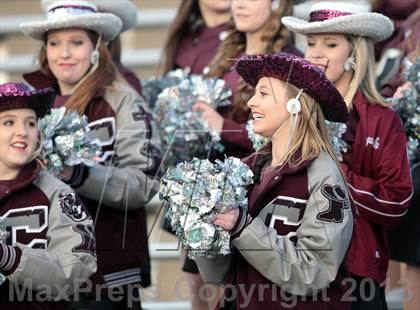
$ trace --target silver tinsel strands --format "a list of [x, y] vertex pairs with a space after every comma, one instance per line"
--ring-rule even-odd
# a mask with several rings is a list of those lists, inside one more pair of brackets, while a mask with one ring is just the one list
[[150, 109], [150, 110], [154, 110], [157, 98], [160, 93], [166, 88], [174, 86], [179, 84], [183, 80], [187, 78], [190, 72], [190, 68], [186, 68], [182, 69], [177, 69], [169, 72], [165, 75], [158, 78], [154, 77], [146, 80], [141, 80], [142, 90], [142, 94]]
[[202, 158], [206, 158], [211, 149], [219, 151], [223, 151], [223, 147], [220, 143], [220, 135], [209, 127], [207, 123], [200, 117], [200, 112], [192, 111], [192, 106], [198, 102], [203, 102], [214, 108], [229, 105], [230, 101], [231, 92], [229, 88], [225, 86], [224, 80], [215, 78], [205, 79], [199, 75], [192, 75], [181, 81], [177, 86], [173, 86], [165, 89], [159, 94], [154, 111], [155, 117], [159, 130], [161, 138], [166, 149], [165, 160], [165, 165], [169, 166], [184, 161], [188, 161], [195, 157]]
[[407, 146], [409, 157], [412, 162], [420, 162], [420, 57], [418, 57], [415, 64], [414, 64], [405, 58], [403, 62], [405, 68], [404, 75], [406, 81], [411, 83], [410, 89], [403, 92], [403, 97], [399, 98], [393, 98], [392, 101], [395, 109], [399, 114], [403, 122], [406, 132], [408, 138], [408, 142]]
[[246, 128], [248, 135], [248, 136], [253, 144], [253, 147], [255, 151], [259, 150], [263, 145], [269, 141], [270, 140], [260, 135], [255, 133], [253, 130], [253, 122], [252, 120], [248, 120], [246, 124]]
[[175, 167], [168, 169], [162, 180], [163, 185], [160, 192], [160, 198], [168, 202], [169, 207], [166, 215], [171, 222], [172, 227], [179, 238], [183, 247], [187, 250], [190, 258], [194, 258], [198, 255], [204, 255], [209, 257], [219, 254], [225, 255], [230, 253], [230, 236], [228, 232], [212, 223], [214, 216], [218, 213], [223, 213], [232, 208], [247, 208], [248, 202], [246, 196], [247, 192], [246, 187], [253, 182], [253, 174], [246, 164], [242, 163], [238, 158], [230, 157], [223, 162], [217, 160], [214, 164], [207, 160], [200, 160], [196, 158], [189, 162], [180, 163]]
[[[0, 244], [6, 244], [6, 241], [8, 237], [9, 233], [5, 230], [1, 222], [0, 223]], [[6, 278], [3, 274], [0, 273], [0, 285], [1, 285], [5, 282]]]
[[347, 128], [346, 124], [342, 123], [326, 121], [326, 125], [328, 130], [330, 141], [332, 145], [337, 157], [340, 162], [343, 160], [342, 155], [348, 151], [348, 147], [347, 143], [343, 140], [342, 135], [346, 132]]
[[77, 112], [73, 111], [66, 113], [66, 109], [64, 107], [60, 108], [52, 109], [50, 114], [39, 120], [38, 126], [43, 138], [43, 157], [48, 171], [57, 176], [64, 168], [64, 166], [74, 166], [82, 163], [87, 166], [93, 166], [98, 158], [101, 150], [99, 140], [94, 138], [90, 133], [86, 116], [80, 116]]

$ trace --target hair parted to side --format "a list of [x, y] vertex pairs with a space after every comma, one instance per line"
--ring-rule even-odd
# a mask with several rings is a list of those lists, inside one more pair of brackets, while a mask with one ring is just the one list
[[182, 38], [189, 33], [194, 35], [199, 30], [200, 26], [204, 24], [199, 7], [198, 0], [183, 0], [180, 4], [177, 14], [170, 27], [167, 36], [166, 42], [164, 46], [164, 58], [161, 62], [161, 67], [163, 67], [163, 73], [165, 74], [174, 69], [176, 52], [179, 44]]
[[[235, 29], [234, 20], [230, 20], [227, 31], [229, 34], [219, 47], [215, 57], [209, 65], [210, 70], [207, 76], [212, 77], [217, 77], [222, 78], [225, 73], [231, 70], [232, 65], [235, 63], [235, 59], [245, 52], [246, 48], [246, 37], [244, 33]], [[264, 49], [259, 52], [262, 54], [273, 54], [279, 52], [283, 47], [289, 43], [290, 32], [280, 21], [283, 16], [288, 16], [292, 15], [293, 9], [293, 4], [291, 0], [285, 0], [280, 2], [279, 8], [272, 12], [269, 20], [265, 26], [263, 31], [262, 40], [264, 44]], [[240, 122], [244, 122], [248, 119], [249, 109], [246, 104], [254, 93], [254, 89], [241, 78], [239, 78], [236, 92], [234, 98], [232, 114], [235, 121]]]
[[[82, 84], [77, 86], [77, 87], [65, 104], [65, 107], [70, 110], [75, 110], [81, 115], [83, 115], [88, 105], [96, 93], [100, 90], [111, 85], [117, 76], [117, 71], [114, 63], [112, 59], [106, 43], [102, 42], [100, 44], [99, 51], [100, 55], [98, 68], [85, 79]], [[47, 33], [44, 38], [44, 44], [41, 48], [38, 57], [41, 72], [54, 79], [55, 78], [48, 65], [47, 55], [46, 53]], [[86, 30], [91, 41], [94, 47], [99, 37], [98, 34], [90, 30]]]
[[376, 87], [375, 79], [375, 63], [373, 43], [370, 39], [358, 36], [347, 36], [352, 49], [352, 54], [355, 60], [357, 66], [354, 72], [353, 78], [351, 82], [348, 90], [344, 97], [346, 104], [350, 110], [352, 107], [352, 102], [356, 93], [360, 88], [368, 101], [372, 104], [377, 104], [386, 107], [391, 107], [380, 94]]

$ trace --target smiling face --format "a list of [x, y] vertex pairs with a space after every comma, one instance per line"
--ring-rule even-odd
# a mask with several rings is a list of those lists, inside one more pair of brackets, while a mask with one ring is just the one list
[[272, 13], [271, 8], [271, 0], [232, 0], [231, 8], [233, 17], [235, 24], [236, 29], [242, 32], [249, 33], [254, 33], [260, 31], [265, 25], [269, 19]]
[[344, 71], [344, 64], [348, 57], [350, 56], [352, 48], [350, 43], [346, 36], [342, 34], [311, 34], [307, 36], [307, 47], [305, 53], [305, 58], [323, 70], [330, 81], [334, 84], [340, 83], [343, 79], [348, 80], [348, 76], [352, 76], [352, 71]]
[[1, 178], [16, 175], [20, 170], [32, 157], [36, 147], [38, 139], [37, 119], [34, 111], [30, 109], [16, 109], [0, 112], [0, 164]]
[[247, 104], [251, 111], [253, 119], [254, 132], [268, 138], [273, 136], [283, 123], [289, 118], [289, 114], [286, 109], [286, 103], [288, 99], [286, 91], [286, 84], [280, 79], [269, 77], [261, 77], [256, 87], [254, 96], [249, 100]]
[[68, 94], [73, 88], [82, 78], [87, 72], [91, 66], [90, 60], [91, 54], [94, 48], [93, 44], [89, 37], [88, 32], [81, 29], [74, 28], [54, 31], [48, 33], [46, 48], [48, 65], [51, 71], [57, 80], [62, 94]]

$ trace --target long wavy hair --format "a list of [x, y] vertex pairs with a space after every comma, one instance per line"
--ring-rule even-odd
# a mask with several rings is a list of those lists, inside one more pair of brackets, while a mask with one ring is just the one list
[[[86, 77], [84, 81], [79, 85], [77, 87], [66, 102], [64, 106], [70, 110], [75, 110], [81, 115], [83, 115], [88, 105], [99, 90], [104, 89], [112, 84], [117, 77], [117, 73], [115, 65], [111, 57], [108, 49], [105, 43], [101, 41], [99, 49], [100, 55], [99, 60], [99, 64], [96, 70]], [[38, 57], [41, 72], [53, 79], [56, 80], [48, 65], [46, 49], [48, 34], [46, 33], [44, 37], [44, 44], [41, 48]], [[94, 47], [99, 39], [98, 33], [92, 31], [86, 30]]]
[[[221, 44], [218, 49], [216, 55], [209, 65], [209, 71], [207, 76], [212, 77], [217, 77], [222, 78], [224, 74], [230, 71], [235, 61], [234, 59], [246, 51], [246, 34], [236, 29], [232, 19], [228, 26], [228, 36]], [[293, 4], [291, 0], [285, 0], [280, 2], [279, 8], [273, 11], [263, 30], [261, 39], [264, 44], [264, 49], [259, 53], [272, 54], [279, 52], [283, 47], [289, 43], [290, 33], [285, 26], [282, 25], [280, 20], [284, 16], [290, 16], [293, 12]], [[239, 78], [233, 104], [232, 115], [234, 120], [241, 123], [245, 122], [248, 118], [249, 114], [249, 109], [246, 104], [254, 93], [254, 89], [250, 86], [241, 78]]]
[[198, 0], [183, 0], [180, 4], [177, 14], [169, 29], [166, 41], [163, 49], [164, 51], [164, 59], [162, 67], [163, 67], [163, 72], [166, 73], [174, 69], [175, 65], [175, 58], [177, 49], [182, 38], [188, 34], [196, 34], [199, 29], [204, 23], [199, 7]]

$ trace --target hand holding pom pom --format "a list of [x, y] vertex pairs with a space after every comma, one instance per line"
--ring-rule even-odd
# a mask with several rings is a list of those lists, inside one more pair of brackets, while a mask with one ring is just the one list
[[204, 255], [209, 257], [219, 254], [230, 254], [230, 236], [229, 232], [234, 226], [239, 213], [239, 208], [247, 208], [246, 187], [253, 182], [253, 174], [246, 164], [242, 163], [238, 158], [230, 157], [223, 162], [217, 160], [214, 165], [207, 160], [200, 160], [196, 158], [189, 162], [180, 163], [176, 167], [168, 169], [162, 180], [163, 186], [160, 192], [160, 198], [168, 202], [169, 206], [166, 216], [171, 221], [171, 225], [180, 239], [183, 247], [187, 250], [190, 258], [195, 258], [196, 255]]

